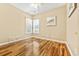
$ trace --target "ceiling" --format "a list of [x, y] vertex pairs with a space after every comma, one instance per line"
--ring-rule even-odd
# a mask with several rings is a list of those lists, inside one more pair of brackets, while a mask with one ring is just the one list
[[39, 5], [38, 9], [35, 8], [30, 5], [33, 3], [13, 3], [10, 5], [16, 6], [14, 7], [18, 8], [23, 11], [32, 15], [36, 15], [34, 14], [45, 12], [55, 8], [57, 8], [65, 4], [63, 3], [40, 3], [40, 7]]

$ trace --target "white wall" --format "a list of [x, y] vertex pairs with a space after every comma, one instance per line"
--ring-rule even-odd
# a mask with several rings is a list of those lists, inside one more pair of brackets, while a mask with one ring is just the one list
[[12, 38], [14, 38], [22, 36], [25, 34], [25, 21], [26, 17], [30, 16], [29, 15], [24, 13], [18, 9], [14, 7], [9, 4], [0, 4], [0, 42], [4, 42], [9, 40], [8, 39], [12, 40]]
[[70, 16], [67, 20], [67, 41], [73, 55], [79, 55], [79, 49], [78, 45], [79, 39], [78, 34], [79, 36], [78, 31], [79, 33], [79, 16], [78, 12], [79, 14], [78, 8], [79, 7], [77, 7], [73, 14], [72, 13], [71, 18]]
[[[63, 5], [63, 6], [56, 8], [44, 13], [40, 13], [39, 15], [36, 15], [32, 18], [39, 18], [40, 24], [40, 31], [39, 29], [40, 32], [38, 36], [43, 37], [41, 36], [45, 37], [49, 37], [50, 40], [50, 37], [53, 41], [53, 39], [56, 40], [62, 41], [66, 41], [66, 19], [67, 21], [66, 15], [67, 11], [66, 13], [66, 5]], [[50, 17], [56, 16], [57, 18], [57, 25], [55, 26], [47, 26], [47, 19], [46, 21], [47, 17], [51, 16]], [[37, 35], [36, 34], [36, 36], [37, 36]]]

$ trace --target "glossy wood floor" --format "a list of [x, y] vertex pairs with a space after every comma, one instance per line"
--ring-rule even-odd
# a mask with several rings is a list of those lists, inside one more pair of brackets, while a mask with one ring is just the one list
[[50, 40], [46, 40], [33, 38], [34, 39], [30, 39], [22, 40], [17, 42], [11, 43], [6, 45], [0, 46], [0, 56], [70, 56], [70, 54], [65, 44], [51, 41]]
[[26, 46], [26, 42], [22, 40], [17, 42], [11, 43], [6, 45], [0, 46], [0, 56], [19, 56], [17, 55], [21, 56], [19, 55], [25, 55], [26, 53], [26, 49], [27, 51]]
[[[38, 53], [39, 51], [38, 55], [41, 56], [70, 56], [70, 54], [65, 44], [64, 43], [60, 43], [48, 40], [43, 40], [39, 39], [35, 40], [35, 39], [33, 40], [39, 43], [39, 47], [38, 50], [39, 48]], [[37, 49], [37, 48], [36, 47], [36, 49]]]

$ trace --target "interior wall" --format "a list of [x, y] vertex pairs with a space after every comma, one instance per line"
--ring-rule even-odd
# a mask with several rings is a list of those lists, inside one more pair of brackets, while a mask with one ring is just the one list
[[78, 12], [79, 7], [78, 6], [71, 16], [67, 18], [67, 41], [71, 51], [73, 55], [79, 55], [79, 49], [78, 45], [79, 39], [79, 23], [78, 25], [79, 21], [79, 10]]
[[10, 40], [12, 40], [12, 38], [16, 38], [24, 35], [25, 33], [25, 21], [26, 17], [27, 17], [31, 16], [29, 15], [25, 13], [24, 13], [18, 9], [13, 6], [9, 4], [1, 4], [0, 2], [0, 42], [4, 42]]
[[[66, 5], [64, 5], [58, 8], [56, 8], [47, 12], [38, 14], [38, 15], [33, 16], [33, 18], [39, 18], [40, 20], [40, 33], [37, 35], [38, 34], [34, 35], [36, 34], [33, 35], [37, 36], [43, 37], [41, 36], [50, 38], [55, 39], [61, 41], [66, 41], [66, 19], [67, 21], [66, 15], [67, 11], [66, 13]], [[47, 26], [46, 23], [47, 22], [46, 19], [48, 16], [57, 16], [57, 25], [55, 26]]]

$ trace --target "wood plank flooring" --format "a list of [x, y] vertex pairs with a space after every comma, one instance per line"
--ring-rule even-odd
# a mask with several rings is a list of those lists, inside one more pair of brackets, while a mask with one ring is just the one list
[[22, 40], [17, 42], [11, 43], [6, 45], [0, 46], [0, 56], [14, 56], [21, 55], [25, 55], [27, 49], [26, 48], [26, 42]]
[[70, 54], [65, 44], [52, 41], [48, 40], [39, 39], [35, 38], [31, 39], [22, 40], [17, 42], [16, 42], [5, 45], [0, 46], [0, 56], [70, 56]]
[[62, 43], [55, 42], [47, 40], [48, 41], [44, 40], [40, 40], [40, 42], [39, 51], [40, 51], [39, 55], [44, 56], [69, 56], [70, 54], [68, 50], [67, 49], [66, 45]]

